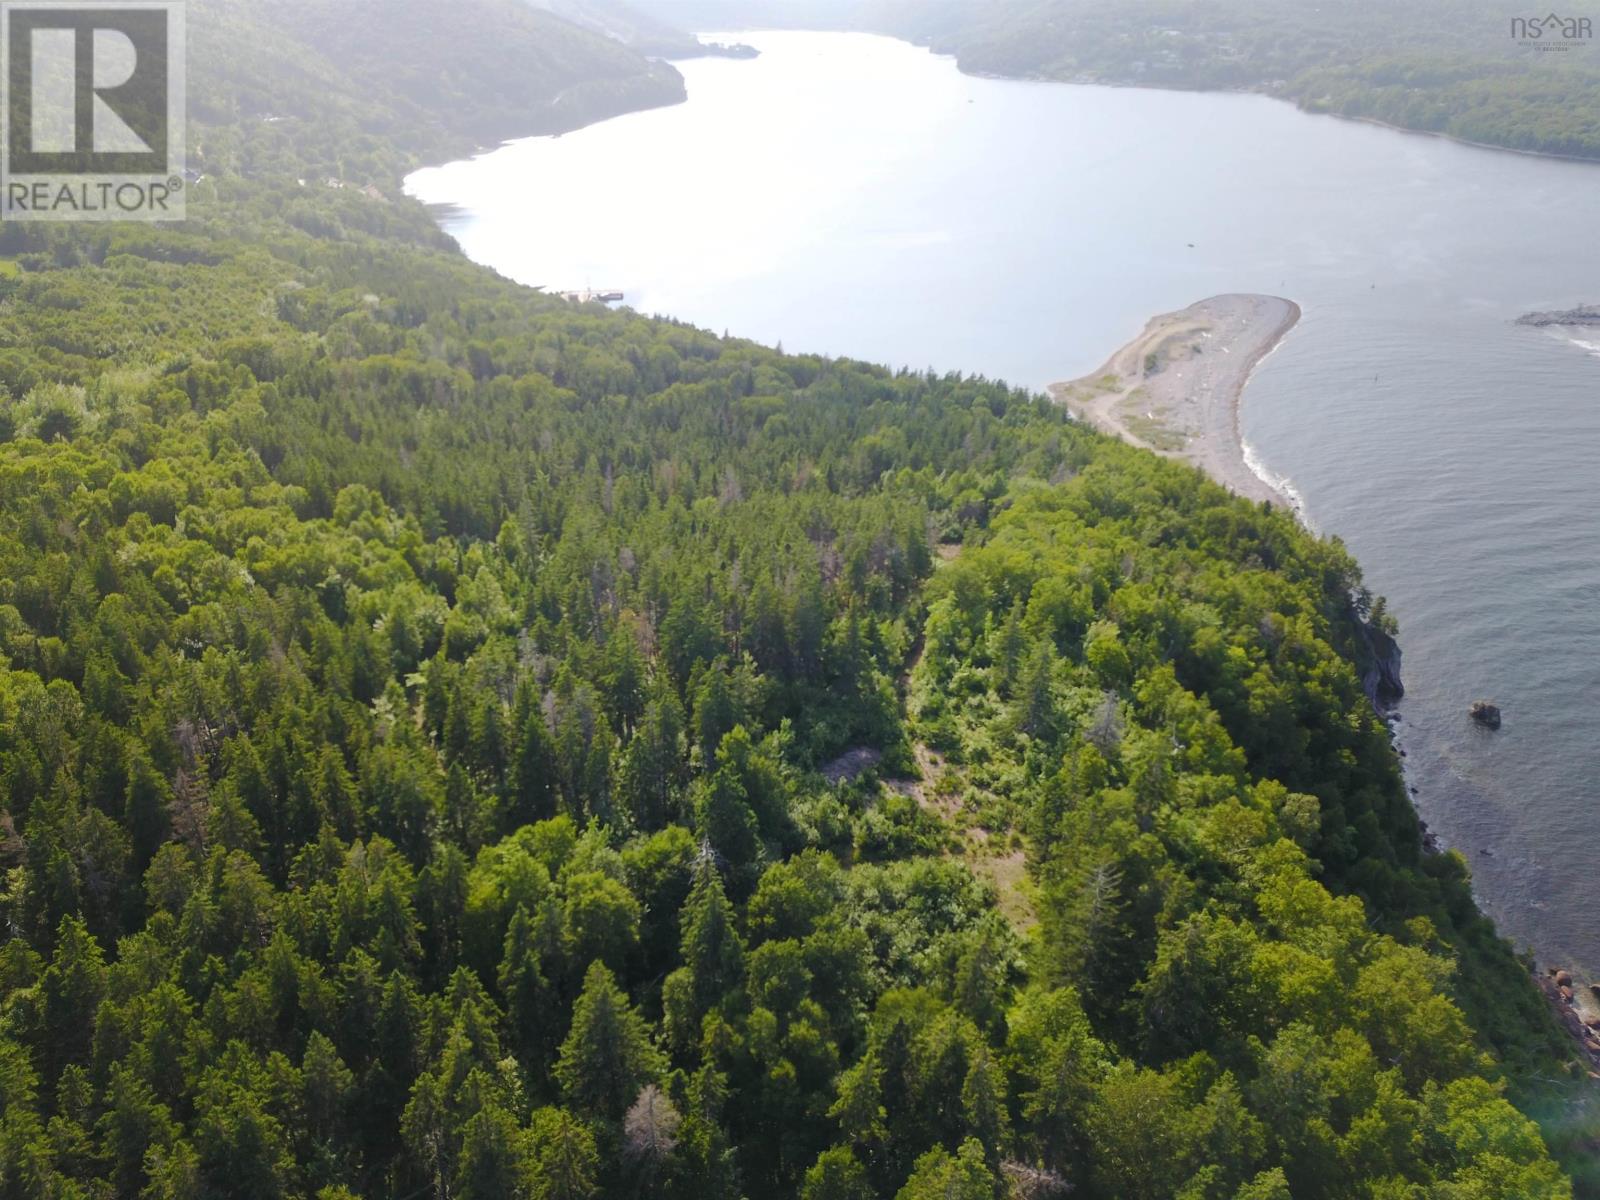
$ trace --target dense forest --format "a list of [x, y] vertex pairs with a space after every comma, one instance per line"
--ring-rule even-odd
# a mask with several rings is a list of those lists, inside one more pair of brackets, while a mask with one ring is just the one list
[[[1178, 466], [1080, 429], [1044, 400], [982, 378], [928, 376], [780, 351], [527, 291], [470, 264], [396, 185], [405, 165], [515, 123], [509, 104], [560, 95], [575, 68], [531, 58], [510, 84], [493, 66], [443, 75], [423, 57], [437, 18], [414, 0], [365, 0], [376, 29], [332, 28], [350, 5], [192, 0], [196, 161], [206, 171], [179, 226], [0, 227], [0, 1101], [0, 1198], [727, 1198], [1026, 1200], [1063, 1195], [1228, 1200], [1566, 1197], [1591, 1142], [1584, 1078], [1517, 959], [1473, 906], [1464, 861], [1423, 847], [1392, 748], [1358, 681], [1359, 620], [1382, 619], [1343, 548]], [[418, 97], [460, 93], [461, 104], [409, 127], [372, 79], [383, 54]], [[520, 46], [512, 0], [475, 0], [468, 46]], [[655, 70], [573, 28], [551, 25], [620, 80]]]
[[1494, 0], [1165, 0], [721, 0], [649, 0], [663, 14], [720, 28], [778, 25], [871, 29], [903, 36], [957, 56], [964, 70], [995, 75], [1187, 89], [1259, 91], [1293, 101], [1310, 111], [1360, 118], [1525, 151], [1600, 159], [1600, 20], [1600, 7], [1591, 0], [1558, 6], [1559, 17], [1588, 17], [1591, 31], [1559, 49], [1559, 26], [1541, 27], [1537, 38], [1515, 33], [1513, 19], [1544, 20], [1549, 9]]

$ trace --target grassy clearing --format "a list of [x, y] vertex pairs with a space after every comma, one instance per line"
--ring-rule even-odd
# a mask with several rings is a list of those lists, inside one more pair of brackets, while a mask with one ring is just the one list
[[1186, 435], [1163, 422], [1160, 418], [1143, 411], [1125, 411], [1121, 416], [1122, 423], [1129, 432], [1156, 450], [1170, 452], [1182, 451], [1189, 441]]

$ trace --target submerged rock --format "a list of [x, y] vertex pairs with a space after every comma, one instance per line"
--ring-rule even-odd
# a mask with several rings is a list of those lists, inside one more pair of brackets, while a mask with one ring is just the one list
[[1502, 714], [1498, 706], [1487, 700], [1480, 699], [1473, 702], [1469, 708], [1469, 714], [1474, 721], [1489, 729], [1500, 729], [1502, 722]]

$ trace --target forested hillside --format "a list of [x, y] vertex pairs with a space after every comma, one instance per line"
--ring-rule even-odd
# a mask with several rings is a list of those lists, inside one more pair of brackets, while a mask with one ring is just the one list
[[395, 151], [435, 162], [516, 136], [562, 132], [627, 111], [683, 101], [683, 79], [669, 64], [649, 62], [631, 49], [516, 0], [194, 0], [189, 5], [189, 120], [202, 128], [192, 150], [206, 169], [250, 176], [335, 178], [392, 188], [399, 170]]
[[[0, 227], [0, 1014], [0, 1197], [538, 1197], [1034, 1198], [1564, 1197], [1572, 1191], [1527, 1108], [1575, 1164], [1592, 1133], [1572, 1121], [1582, 1084], [1523, 969], [1474, 909], [1460, 857], [1426, 854], [1388, 742], [1352, 668], [1361, 579], [1343, 549], [1172, 464], [1079, 429], [1042, 400], [980, 378], [932, 377], [792, 354], [532, 293], [469, 264], [385, 175], [380, 199], [306, 175], [308, 162], [387, 171], [470, 126], [384, 132], [349, 55], [316, 59], [238, 0], [196, 0], [194, 48], [211, 97], [196, 126], [208, 171], [181, 226]], [[270, 122], [300, 68], [326, 83], [329, 121]], [[199, 34], [207, 20], [263, 41], [237, 82]], [[428, 84], [467, 93], [462, 112], [490, 111], [493, 75]], [[396, 23], [382, 34], [396, 56], [432, 26]]]

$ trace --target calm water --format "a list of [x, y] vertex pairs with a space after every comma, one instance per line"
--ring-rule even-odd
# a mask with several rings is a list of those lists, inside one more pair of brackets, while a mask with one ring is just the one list
[[[1305, 318], [1248, 387], [1245, 434], [1267, 469], [1290, 479], [1315, 527], [1344, 537], [1401, 622], [1408, 692], [1401, 729], [1421, 812], [1442, 838], [1468, 855], [1481, 899], [1516, 943], [1600, 973], [1600, 924], [1589, 918], [1587, 891], [1600, 825], [1600, 505], [1593, 494], [1600, 449], [1600, 345], [1509, 324], [1522, 311], [1600, 301], [1600, 167], [1519, 157], [1305, 114], [1268, 99], [997, 81], [962, 77], [951, 62], [899, 42], [859, 34], [740, 34], [764, 52], [759, 60], [684, 63], [690, 102], [677, 108], [628, 116], [557, 139], [533, 139], [411, 178], [414, 195], [459, 206], [444, 222], [472, 257], [530, 285], [623, 288], [631, 305], [795, 349], [986, 374], [1036, 386], [1092, 370], [1153, 315], [1226, 290], [1275, 292], [1300, 302]], [[1492, 696], [1507, 713], [1498, 735], [1477, 730], [1464, 713], [1475, 696]]]

